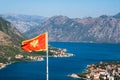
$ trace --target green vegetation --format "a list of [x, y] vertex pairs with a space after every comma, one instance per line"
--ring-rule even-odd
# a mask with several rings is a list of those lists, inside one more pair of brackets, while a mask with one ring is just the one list
[[3, 46], [0, 45], [0, 62], [6, 63], [7, 62], [11, 62], [13, 59], [14, 61], [15, 55], [24, 53], [17, 47], [11, 46], [5, 46], [1, 45]]

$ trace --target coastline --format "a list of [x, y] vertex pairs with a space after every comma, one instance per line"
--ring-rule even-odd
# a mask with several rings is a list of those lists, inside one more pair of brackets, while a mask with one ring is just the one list
[[68, 77], [77, 78], [88, 80], [119, 80], [120, 78], [120, 61], [116, 62], [101, 62], [97, 64], [92, 64], [88, 66], [87, 67], [86, 71], [81, 73], [77, 74], [74, 73], [68, 76]]
[[[47, 57], [55, 57], [53, 58], [62, 57], [60, 58], [65, 57], [69, 57], [76, 56], [74, 54], [70, 53], [64, 53], [66, 54], [54, 55], [50, 55]], [[41, 57], [45, 57], [47, 56], [43, 56]]]
[[82, 78], [77, 75], [78, 74], [73, 73], [69, 75], [66, 76], [73, 78]]
[[[44, 58], [47, 56], [27, 56], [27, 59], [29, 60], [23, 61], [15, 61], [7, 63], [0, 63], [0, 70], [6, 67], [7, 66], [13, 64], [11, 63], [20, 62], [27, 62], [31, 61], [29, 62], [36, 61], [44, 61]], [[50, 56], [49, 54], [49, 57], [55, 57], [53, 58], [64, 57], [71, 57], [75, 55], [71, 53], [63, 53], [65, 54], [54, 55]], [[19, 60], [23, 58], [24, 57], [20, 57], [23, 55], [15, 55], [17, 56], [16, 59]]]
[[67, 77], [74, 78], [86, 80], [90, 80], [89, 79], [78, 76], [79, 75], [74, 73], [66, 76], [69, 76]]
[[8, 66], [9, 65], [10, 65], [16, 62], [12, 62], [8, 63], [4, 64], [6, 63], [0, 63], [0, 70]]

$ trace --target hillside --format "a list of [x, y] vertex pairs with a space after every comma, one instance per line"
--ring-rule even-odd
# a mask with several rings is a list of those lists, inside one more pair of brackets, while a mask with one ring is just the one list
[[0, 17], [0, 62], [4, 62], [5, 63], [13, 60], [15, 56], [15, 55], [20, 54], [24, 53], [23, 52], [20, 47], [21, 43], [21, 41], [25, 39], [18, 31], [17, 29], [13, 27], [13, 25], [9, 22]]
[[50, 18], [46, 21], [41, 24], [35, 28], [30, 30], [23, 34], [25, 34], [28, 38], [29, 36], [29, 38], [37, 35], [45, 31], [48, 31], [49, 33], [49, 41], [54, 41], [71, 42], [87, 42], [104, 43], [120, 43], [120, 13], [117, 14], [113, 16], [111, 16], [103, 15], [99, 17], [93, 18], [90, 17], [81, 19], [79, 18], [75, 18], [75, 19], [64, 16], [54, 16]]

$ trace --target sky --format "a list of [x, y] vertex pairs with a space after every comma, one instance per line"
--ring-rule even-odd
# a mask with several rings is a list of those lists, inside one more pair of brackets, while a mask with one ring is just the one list
[[97, 17], [101, 15], [114, 15], [120, 12], [120, 0], [0, 0], [0, 14], [20, 14], [33, 15], [37, 15], [47, 17], [51, 17], [57, 15], [62, 15], [67, 16], [72, 18], [76, 18], [93, 17]]

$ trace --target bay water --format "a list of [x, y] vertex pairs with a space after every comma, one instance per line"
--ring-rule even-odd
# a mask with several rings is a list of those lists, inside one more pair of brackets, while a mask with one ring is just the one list
[[[67, 49], [67, 53], [72, 53], [76, 56], [70, 57], [60, 57], [54, 58], [50, 57], [49, 60], [49, 80], [79, 80], [81, 79], [76, 79], [68, 77], [67, 75], [69, 75], [73, 73], [80, 73], [85, 71], [87, 65], [95, 63], [98, 63], [102, 61], [105, 62], [116, 61], [120, 61], [120, 44], [107, 44], [87, 43], [83, 43], [65, 42], [50, 42], [49, 44], [52, 46], [60, 48], [64, 48]], [[45, 61], [31, 62], [20, 62], [14, 63], [0, 70], [0, 80], [46, 80], [46, 61], [44, 60]]]

